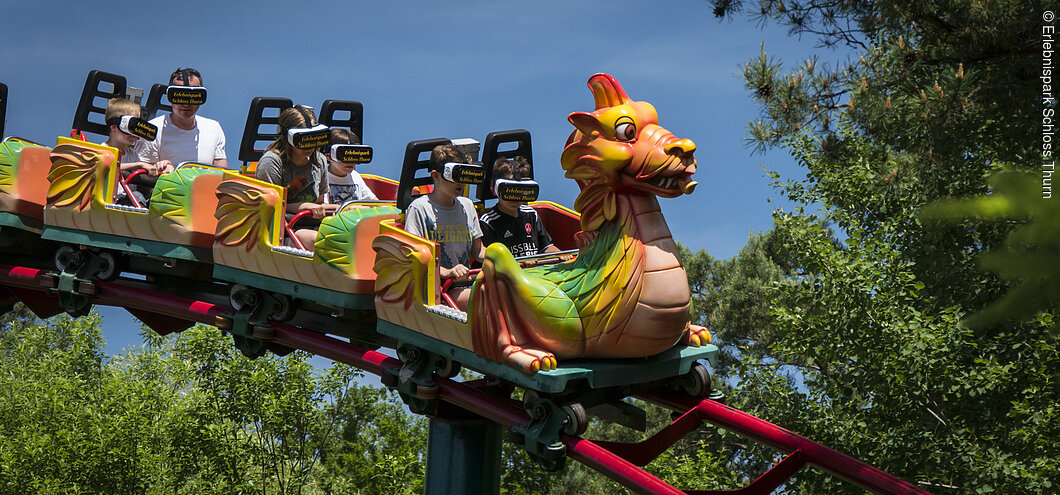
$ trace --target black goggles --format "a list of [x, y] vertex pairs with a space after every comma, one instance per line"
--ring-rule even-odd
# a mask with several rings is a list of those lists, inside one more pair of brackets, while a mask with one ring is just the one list
[[206, 102], [207, 94], [206, 88], [201, 86], [191, 86], [169, 85], [166, 94], [171, 105], [175, 104], [184, 105], [201, 105]]
[[331, 146], [330, 153], [331, 159], [343, 163], [353, 163], [355, 164], [371, 162], [373, 155], [373, 150], [372, 146], [347, 144], [335, 144]]
[[499, 179], [495, 183], [495, 191], [498, 198], [508, 201], [521, 202], [529, 202], [537, 200], [540, 188], [539, 184], [532, 180], [521, 180]]

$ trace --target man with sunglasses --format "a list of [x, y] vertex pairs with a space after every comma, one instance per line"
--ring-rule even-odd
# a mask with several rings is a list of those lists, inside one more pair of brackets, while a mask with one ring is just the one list
[[170, 114], [154, 118], [149, 122], [158, 128], [157, 137], [151, 141], [142, 140], [135, 148], [140, 161], [162, 165], [174, 166], [186, 161], [192, 161], [227, 168], [225, 149], [225, 138], [222, 128], [217, 121], [197, 115], [198, 107], [205, 102], [206, 92], [201, 75], [196, 69], [187, 68], [174, 71], [170, 76], [167, 96], [172, 107]]

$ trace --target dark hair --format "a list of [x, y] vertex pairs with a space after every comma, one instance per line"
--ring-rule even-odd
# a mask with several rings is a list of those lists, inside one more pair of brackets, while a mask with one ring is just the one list
[[513, 158], [515, 179], [518, 180], [526, 179], [531, 177], [530, 165], [528, 160], [523, 156], [520, 155]]
[[494, 164], [492, 177], [494, 182], [499, 179], [509, 179], [520, 180], [530, 177], [530, 165], [524, 156], [516, 156], [511, 161], [502, 157], [497, 159]]
[[[190, 85], [190, 78], [195, 77], [200, 78], [200, 84], [204, 86], [205, 84], [201, 74], [196, 69], [190, 68], [180, 68], [178, 67], [171, 75], [169, 79], [169, 84], [171, 85], [178, 79], [184, 82], [185, 85]], [[185, 80], [185, 73], [187, 73], [187, 80]]]
[[431, 168], [440, 172], [442, 171], [446, 163], [471, 163], [471, 158], [459, 148], [451, 144], [449, 145], [440, 145], [433, 148], [430, 157]]
[[356, 133], [350, 130], [342, 128], [331, 128], [329, 134], [329, 145], [342, 144], [361, 144], [361, 140]]
[[[292, 159], [291, 153], [294, 148], [287, 140], [287, 134], [289, 129], [294, 128], [307, 128], [317, 125], [316, 119], [312, 112], [306, 107], [302, 105], [294, 105], [296, 106], [283, 109], [277, 118], [279, 130], [279, 134], [276, 140], [267, 147], [265, 151], [271, 151], [275, 152], [281, 156], [282, 161], [286, 163]], [[316, 153], [310, 155], [311, 162], [315, 163], [316, 159]]]

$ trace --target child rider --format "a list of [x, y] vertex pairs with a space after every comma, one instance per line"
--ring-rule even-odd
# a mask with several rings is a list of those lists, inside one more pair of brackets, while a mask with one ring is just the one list
[[347, 129], [333, 128], [329, 133], [331, 149], [328, 157], [329, 163], [327, 176], [329, 189], [328, 200], [325, 202], [341, 205], [348, 201], [377, 201], [378, 199], [356, 170], [356, 163], [350, 163], [339, 160], [335, 155], [335, 149], [337, 145], [360, 145], [360, 140], [355, 133]]
[[[104, 116], [105, 122], [108, 127], [108, 139], [101, 144], [119, 149], [119, 170], [125, 174], [141, 169], [146, 170], [148, 175], [156, 177], [160, 174], [171, 172], [174, 168], [170, 162], [163, 160], [157, 163], [150, 163], [137, 161], [137, 155], [132, 150], [132, 146], [141, 139], [136, 133], [146, 131], [150, 133], [158, 132], [156, 127], [139, 119], [141, 112], [140, 105], [130, 100], [123, 98], [113, 98], [108, 101]], [[128, 185], [141, 206], [146, 206], [150, 191], [139, 191], [136, 185]], [[123, 188], [119, 187], [116, 192], [115, 203], [128, 206], [134, 205]]]
[[[483, 260], [485, 251], [481, 239], [482, 235], [473, 203], [469, 198], [462, 196], [464, 185], [445, 178], [446, 163], [470, 163], [470, 158], [457, 147], [450, 145], [440, 145], [433, 149], [430, 157], [433, 188], [431, 193], [416, 198], [409, 206], [406, 213], [405, 230], [413, 234], [440, 243], [440, 275], [442, 279], [451, 279], [458, 281], [470, 279], [471, 259]], [[459, 309], [466, 309], [471, 289], [465, 286], [452, 288], [449, 293]]]
[[497, 159], [494, 165], [493, 174], [494, 183], [491, 187], [498, 200], [496, 205], [482, 215], [480, 219], [483, 236], [483, 242], [486, 246], [495, 242], [500, 242], [506, 245], [514, 256], [518, 258], [559, 251], [544, 227], [536, 210], [520, 201], [505, 200], [498, 192], [498, 181], [519, 181], [529, 177], [529, 164], [521, 157], [516, 157], [514, 167], [512, 162], [503, 158]]

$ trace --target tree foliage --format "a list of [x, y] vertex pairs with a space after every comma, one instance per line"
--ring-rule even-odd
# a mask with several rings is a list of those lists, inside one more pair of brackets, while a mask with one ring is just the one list
[[425, 421], [407, 415], [386, 391], [357, 383], [360, 373], [339, 364], [319, 373], [307, 363], [305, 353], [246, 360], [216, 328], [197, 327], [170, 338], [149, 338], [150, 349], [142, 347], [110, 359], [104, 354], [98, 315], [74, 320], [64, 316], [41, 323], [21, 309], [5, 317], [0, 332], [0, 439], [0, 493], [410, 493], [422, 492]]
[[942, 201], [929, 205], [922, 212], [922, 218], [949, 223], [965, 223], [985, 220], [1006, 223], [1018, 222], [1022, 224], [1010, 234], [1003, 245], [993, 251], [981, 254], [978, 259], [981, 268], [995, 272], [1017, 285], [1000, 300], [967, 320], [969, 324], [977, 327], [994, 325], [1007, 318], [1030, 319], [1043, 310], [1042, 318], [1051, 318], [1060, 308], [1060, 242], [1060, 202], [1042, 197], [1040, 179], [1033, 173], [999, 172], [990, 177], [992, 194], [960, 200]]
[[[685, 253], [700, 318], [712, 328], [731, 359], [720, 371], [732, 388], [733, 405], [861, 459], [934, 492], [1053, 493], [1059, 480], [1054, 466], [1060, 463], [1057, 371], [1060, 367], [1051, 294], [1056, 280], [1039, 276], [1055, 257], [1051, 216], [1035, 214], [1056, 205], [1031, 201], [1029, 184], [1007, 179], [987, 180], [997, 170], [1032, 170], [1039, 166], [1037, 130], [1041, 113], [1039, 72], [1043, 2], [959, 1], [836, 2], [824, 0], [762, 1], [714, 0], [718, 16], [750, 14], [851, 52], [851, 62], [829, 67], [813, 58], [790, 68], [763, 53], [747, 64], [744, 74], [753, 98], [761, 104], [762, 118], [749, 126], [750, 141], [758, 150], [784, 146], [807, 172], [805, 179], [770, 174], [776, 187], [795, 207], [775, 212], [773, 230], [755, 236], [733, 260], [714, 260], [704, 253]], [[856, 492], [852, 486], [804, 469], [789, 487], [805, 494]], [[750, 476], [776, 461], [772, 451], [733, 443], [740, 468]], [[919, 215], [925, 204], [987, 194], [994, 190], [1007, 196], [951, 203], [945, 216], [961, 220], [941, 223]], [[988, 307], [1008, 291], [1010, 281], [1023, 283], [1001, 303], [1005, 310], [970, 325], [965, 318]], [[987, 216], [984, 208], [1004, 201], [1008, 210]]]

